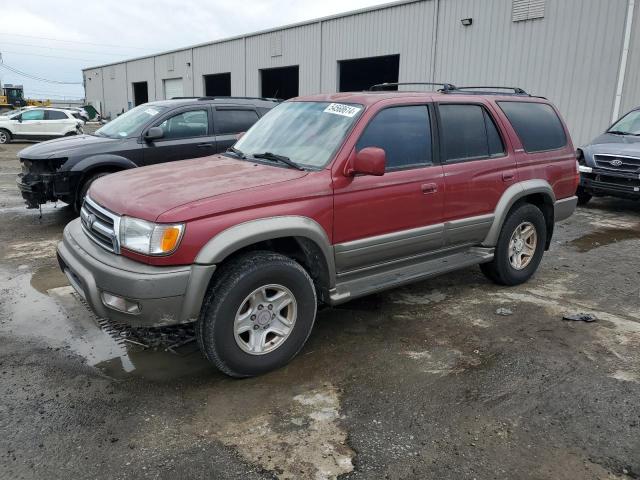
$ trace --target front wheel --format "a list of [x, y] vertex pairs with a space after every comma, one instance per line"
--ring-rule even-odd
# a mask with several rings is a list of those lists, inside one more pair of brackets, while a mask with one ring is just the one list
[[90, 176], [83, 182], [79, 192], [77, 198], [75, 205], [76, 212], [79, 212], [81, 208], [85, 198], [93, 182], [100, 178], [112, 173], [114, 172], [101, 172]]
[[578, 187], [576, 194], [578, 198], [578, 205], [582, 205], [581, 206], [585, 205], [592, 199], [592, 195], [584, 190], [582, 187]]
[[494, 259], [489, 263], [480, 265], [482, 272], [491, 280], [498, 284], [512, 286], [524, 283], [532, 277], [541, 262], [545, 247], [547, 230], [544, 216], [539, 208], [531, 204], [523, 204], [511, 211], [508, 215], [504, 223], [496, 246]]
[[0, 144], [6, 144], [10, 142], [11, 140], [11, 134], [7, 130], [1, 129], [0, 130]]
[[216, 275], [207, 295], [196, 328], [198, 343], [206, 358], [225, 374], [235, 377], [247, 377], [259, 375], [278, 368], [289, 362], [302, 348], [311, 332], [315, 320], [317, 300], [313, 281], [301, 265], [289, 258], [272, 252], [249, 252], [223, 265]]

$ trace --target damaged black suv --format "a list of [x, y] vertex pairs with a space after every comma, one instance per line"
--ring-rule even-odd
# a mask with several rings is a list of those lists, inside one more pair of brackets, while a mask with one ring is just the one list
[[246, 131], [262, 116], [279, 103], [274, 99], [235, 97], [202, 97], [198, 98], [184, 98], [153, 102], [138, 106], [116, 118], [92, 134], [69, 137], [50, 141], [28, 147], [18, 153], [23, 171], [18, 175], [17, 183], [28, 208], [37, 208], [46, 202], [59, 200], [79, 208], [91, 184], [98, 178], [122, 170], [159, 163], [207, 156], [227, 150], [236, 142], [238, 134]]

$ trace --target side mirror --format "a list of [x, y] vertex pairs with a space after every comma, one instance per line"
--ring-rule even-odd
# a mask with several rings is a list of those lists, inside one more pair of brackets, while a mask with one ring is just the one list
[[151, 127], [146, 133], [144, 137], [145, 141], [149, 142], [158, 139], [162, 138], [164, 135], [164, 130], [160, 127]]
[[358, 174], [366, 175], [379, 176], [384, 175], [386, 166], [386, 154], [383, 149], [376, 147], [367, 147], [354, 154], [349, 164], [346, 172], [348, 176], [354, 176]]

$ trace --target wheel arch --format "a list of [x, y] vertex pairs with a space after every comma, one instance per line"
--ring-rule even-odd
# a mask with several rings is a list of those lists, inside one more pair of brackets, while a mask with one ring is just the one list
[[553, 235], [554, 223], [554, 217], [556, 197], [551, 186], [547, 181], [538, 179], [520, 182], [513, 185], [506, 190], [499, 201], [495, 211], [494, 221], [487, 236], [483, 242], [483, 246], [492, 247], [496, 246], [500, 232], [508, 214], [515, 206], [524, 203], [529, 203], [538, 207], [544, 215], [547, 228], [547, 235], [545, 248], [548, 249]]
[[324, 229], [311, 218], [300, 216], [278, 216], [248, 221], [226, 229], [209, 240], [200, 251], [195, 260], [195, 264], [219, 264], [236, 255], [251, 250], [268, 250], [280, 253], [301, 263], [313, 279], [319, 296], [323, 301], [328, 300], [329, 290], [335, 286], [335, 266], [332, 246]]
[[86, 158], [73, 165], [70, 172], [79, 172], [79, 177], [76, 186], [75, 196], [77, 200], [86, 181], [91, 177], [100, 173], [113, 173], [124, 170], [137, 167], [137, 165], [129, 159], [115, 155], [99, 155]]

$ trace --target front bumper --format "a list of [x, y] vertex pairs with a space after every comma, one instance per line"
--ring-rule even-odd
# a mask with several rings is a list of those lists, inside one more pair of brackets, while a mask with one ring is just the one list
[[[80, 220], [76, 219], [67, 225], [57, 251], [60, 266], [74, 288], [100, 318], [107, 318], [116, 322], [137, 327], [154, 327], [186, 323], [197, 320], [209, 281], [215, 269], [215, 265], [197, 265], [173, 267], [160, 267], [143, 264], [109, 252], [92, 242], [81, 229]], [[103, 300], [103, 293], [119, 296], [137, 304], [140, 312], [128, 313], [106, 306]]]
[[640, 175], [631, 173], [621, 173], [590, 168], [581, 167], [580, 186], [584, 191], [593, 195], [608, 195], [633, 199], [640, 199]]

